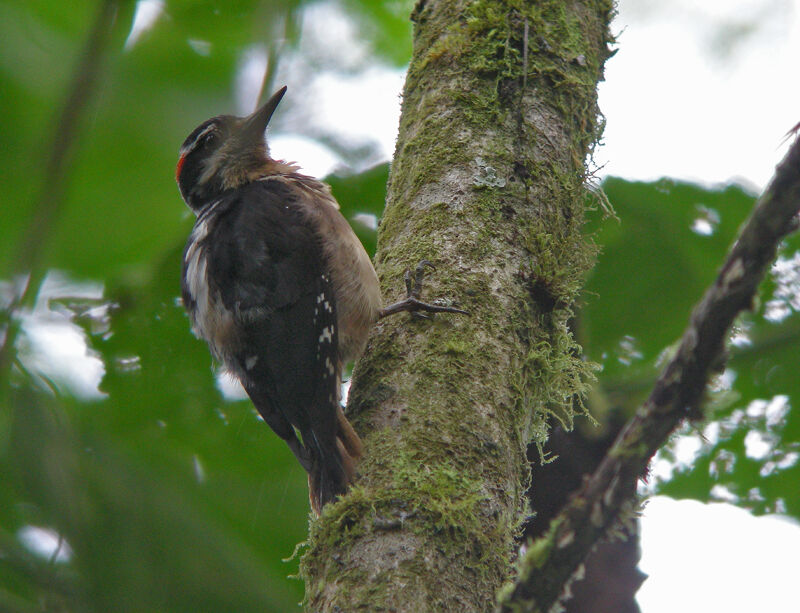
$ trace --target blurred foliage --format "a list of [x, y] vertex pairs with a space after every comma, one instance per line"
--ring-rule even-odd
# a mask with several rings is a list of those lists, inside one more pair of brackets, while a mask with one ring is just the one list
[[[177, 148], [195, 124], [217, 113], [235, 110], [236, 75], [248, 50], [256, 46], [289, 56], [301, 53], [302, 11], [309, 2], [167, 0], [158, 19], [134, 41], [128, 39], [138, 3], [120, 1], [100, 83], [77, 130], [69, 162], [64, 202], [40, 233], [43, 268], [61, 271], [59, 288], [42, 290], [33, 313], [25, 312], [18, 359], [9, 381], [3, 381], [0, 411], [0, 611], [284, 611], [296, 609], [302, 597], [302, 583], [285, 578], [297, 571], [297, 562], [283, 562], [306, 535], [308, 507], [305, 475], [283, 443], [262, 423], [249, 402], [223, 397], [206, 346], [191, 335], [178, 297], [181, 250], [193, 222], [174, 185]], [[0, 1], [0, 108], [5, 124], [0, 152], [4, 191], [0, 231], [0, 307], [11, 299], [20, 238], [42, 196], [43, 169], [61, 126], [57, 122], [99, 3], [38, 0], [25, 3]], [[349, 1], [339, 5], [372, 49], [369, 60], [402, 66], [410, 56], [410, 2]], [[71, 329], [82, 333], [91, 354], [79, 359], [78, 369], [99, 357], [105, 370], [100, 398], [82, 397], [73, 381], [40, 354], [59, 349], [36, 344], [34, 330]], [[380, 213], [384, 199], [386, 166], [365, 175], [334, 180], [346, 216]], [[313, 104], [297, 86], [280, 108], [286, 116]], [[106, 292], [103, 300], [87, 297], [81, 281], [100, 280]], [[361, 239], [374, 246], [374, 233], [359, 225]], [[63, 538], [55, 555], [47, 538], [55, 533]], [[302, 84], [308, 73], [291, 76]]]
[[[756, 198], [734, 185], [710, 189], [666, 179], [653, 183], [634, 183], [611, 178], [602, 185], [620, 220], [605, 220], [597, 212], [586, 227], [603, 249], [596, 267], [590, 274], [579, 319], [579, 337], [588, 356], [602, 365], [597, 389], [592, 399], [594, 413], [601, 418], [616, 408], [628, 415], [646, 398], [662, 365], [685, 328], [691, 309], [714, 278], [739, 228], [749, 214]], [[706, 401], [707, 423], [687, 425], [674, 444], [690, 442], [699, 449], [689, 462], [676, 456], [675, 444], [667, 446], [657, 457], [678, 465], [670, 480], [656, 480], [655, 491], [673, 496], [733, 502], [759, 513], [782, 512], [800, 519], [800, 415], [791, 409], [800, 403], [800, 379], [797, 375], [800, 349], [800, 237], [796, 232], [781, 245], [778, 263], [762, 286], [754, 310], [741, 316], [728, 349], [728, 368], [712, 382]]]
[[[46, 266], [68, 269], [76, 275], [97, 278], [141, 271], [141, 265], [164, 251], [164, 246], [185, 236], [188, 212], [175, 205], [174, 169], [178, 146], [193, 127], [210, 116], [235, 109], [235, 78], [246, 51], [260, 44], [274, 50], [279, 42], [287, 53], [298, 50], [304, 1], [238, 0], [234, 2], [174, 0], [164, 3], [164, 14], [129, 47], [125, 47], [133, 16], [132, 3], [123, 1], [101, 85], [81, 130], [64, 206], [53, 228], [54, 238], [46, 248]], [[95, 2], [65, 3], [53, 0], [22, 3], [0, 1], [0, 108], [6, 124], [0, 155], [6, 201], [15, 205], [4, 209], [0, 261], [0, 270], [6, 275], [21, 231], [38, 196], [41, 174], [57, 125], [52, 125], [95, 11]], [[366, 41], [371, 41], [369, 60], [402, 65], [410, 59], [410, 23], [399, 15], [410, 13], [411, 2], [379, 2], [350, 0], [343, 4]], [[313, 107], [313, 100], [303, 98], [303, 85], [309, 74], [291, 74], [290, 93], [283, 102], [273, 128], [280, 130], [282, 118]], [[76, 236], [81, 236], [81, 248], [76, 248]], [[298, 64], [308, 71], [315, 65]]]
[[[16, 366], [0, 392], [0, 611], [288, 611], [302, 598], [302, 584], [285, 578], [296, 571], [296, 562], [281, 562], [305, 536], [308, 508], [305, 476], [285, 446], [262, 424], [248, 401], [226, 398], [205, 345], [192, 337], [178, 297], [181, 248], [193, 221], [177, 195], [173, 175], [177, 147], [191, 128], [210, 115], [235, 109], [235, 77], [248, 50], [259, 44], [283, 58], [302, 53], [302, 15], [309, 2], [166, 0], [161, 17], [132, 44], [129, 36], [136, 4], [121, 1], [99, 87], [77, 131], [64, 201], [40, 245], [44, 267], [73, 280], [41, 294], [34, 311], [26, 314]], [[589, 357], [604, 365], [593, 404], [598, 417], [615, 407], [630, 412], [650, 387], [661, 356], [677, 338], [754, 199], [736, 186], [712, 190], [665, 180], [650, 185], [609, 179], [603, 185], [622, 222], [593, 217], [587, 229], [604, 250], [587, 286], [577, 331]], [[741, 321], [746, 341], [732, 347], [729, 374], [710, 397], [711, 424], [719, 424], [691, 470], [682, 470], [661, 490], [707, 500], [715, 484], [757, 511], [781, 508], [798, 517], [798, 463], [790, 464], [800, 438], [797, 412], [784, 409], [800, 400], [796, 371], [799, 318], [792, 305], [780, 322], [764, 317], [776, 300], [785, 300], [785, 279], [766, 283], [756, 312]], [[60, 126], [55, 123], [97, 4], [38, 0], [24, 3], [0, 0], [0, 106], [3, 118], [3, 213], [0, 217], [0, 307], [11, 299], [20, 236], [40, 198], [44, 163]], [[410, 57], [409, 1], [342, 0], [339, 4], [369, 47], [368, 60], [402, 66]], [[52, 339], [34, 343], [34, 331], [79, 331], [90, 352], [76, 361], [79, 370], [92, 358], [105, 368], [99, 394], [86, 396], [68, 375], [43, 359], [59, 350]], [[346, 216], [380, 216], [388, 171], [385, 164], [359, 174], [328, 178]], [[315, 103], [301, 95], [309, 74], [290, 74], [300, 94], [286, 97], [273, 129], [281, 128], [281, 115]], [[762, 432], [767, 451], [748, 458], [746, 440], [750, 431]], [[357, 221], [353, 227], [370, 250], [374, 249], [375, 231]], [[103, 284], [104, 298], [89, 297], [80, 284], [88, 279]], [[787, 262], [800, 246], [795, 236], [782, 247]], [[313, 62], [291, 64], [313, 70]]]

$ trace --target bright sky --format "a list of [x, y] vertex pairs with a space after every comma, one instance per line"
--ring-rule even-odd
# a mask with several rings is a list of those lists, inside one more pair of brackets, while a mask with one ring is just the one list
[[[621, 0], [614, 28], [620, 50], [607, 64], [606, 81], [600, 87], [600, 104], [607, 120], [604, 143], [595, 160], [605, 166], [602, 173], [646, 181], [664, 176], [712, 184], [737, 180], [757, 191], [763, 188], [788, 145], [778, 147], [784, 134], [800, 120], [800, 81], [796, 65], [800, 56], [800, 10], [792, 0]], [[762, 610], [786, 611], [796, 600], [796, 556], [800, 548], [800, 526], [778, 517], [756, 517], [728, 504], [705, 505], [656, 497], [648, 503], [642, 521], [642, 570], [650, 576], [638, 595], [643, 613], [702, 612], [750, 613]], [[320, 72], [304, 93], [315, 100], [315, 116], [294, 119], [319, 131], [347, 136], [355, 142], [373, 142], [377, 155], [369, 163], [390, 159], [393, 154], [404, 71], [373, 67], [364, 72]], [[84, 397], [96, 396], [104, 365], [86, 352], [85, 343], [67, 336], [74, 333], [66, 319], [48, 327], [40, 322], [27, 328], [29, 359], [41, 361], [36, 368], [59, 381], [69, 381], [74, 393]], [[339, 54], [334, 64], [351, 68], [366, 53], [346, 19], [328, 3], [312, 7], [304, 27], [318, 34], [305, 40], [327, 41], [327, 52]], [[269, 141], [276, 157], [301, 161], [306, 172], [322, 177], [337, 166], [335, 153], [306, 138], [275, 132]], [[265, 51], [255, 48], [244, 58], [237, 91], [241, 114], [252, 110], [258, 93], [247, 74], [264, 74]], [[149, 14], [132, 33], [125, 47], [131, 48], [164, 7], [160, 0], [147, 0], [138, 4]], [[54, 539], [43, 532], [23, 536], [40, 545]], [[103, 288], [93, 288], [87, 293], [93, 297]], [[48, 283], [60, 283], [57, 274]]]
[[727, 182], [738, 177], [762, 189], [789, 144], [777, 149], [785, 133], [800, 121], [800, 82], [797, 78], [797, 61], [800, 56], [800, 12], [794, 0], [668, 0], [621, 0], [614, 31], [618, 33], [619, 53], [607, 63], [606, 81], [600, 87], [600, 105], [608, 120], [601, 156], [609, 174], [644, 180], [667, 176], [697, 180], [704, 183]]
[[[800, 13], [794, 0], [621, 0], [613, 31], [618, 37], [618, 52], [607, 64], [605, 82], [600, 85], [600, 106], [607, 119], [604, 144], [598, 151], [597, 162], [605, 165], [602, 173], [647, 181], [666, 176], [711, 184], [736, 180], [758, 189], [763, 188], [789, 144], [779, 146], [785, 133], [800, 120], [800, 81], [797, 77], [797, 60], [800, 56]], [[310, 91], [314, 104], [314, 117], [303, 118], [334, 133], [377, 143], [385, 161], [392, 157], [399, 114], [399, 99], [404, 72], [373, 67], [365, 73], [324, 71], [311, 81]], [[275, 153], [287, 158], [303, 160], [305, 170], [322, 176], [334, 168], [336, 159], [317, 145], [277, 133], [270, 139]], [[325, 4], [313, 9], [305, 27], [314, 32], [324, 22], [326, 33], [345, 43], [331, 46], [345, 64], [361, 51], [345, 42], [356, 35], [345, 18]]]
[[703, 504], [690, 500], [677, 501], [664, 497], [654, 497], [646, 506], [642, 523], [642, 559], [639, 568], [649, 576], [638, 593], [638, 600], [643, 613], [707, 612], [744, 613], [797, 611], [797, 555], [800, 550], [800, 527], [784, 518], [773, 516], [755, 518], [746, 511], [728, 504]]

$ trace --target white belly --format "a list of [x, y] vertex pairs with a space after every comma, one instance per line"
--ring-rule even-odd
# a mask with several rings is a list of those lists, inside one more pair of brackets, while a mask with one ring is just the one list
[[208, 234], [208, 220], [200, 219], [192, 231], [191, 240], [184, 257], [184, 264], [186, 272], [186, 286], [194, 305], [189, 310], [193, 334], [206, 341], [215, 357], [226, 363], [233, 350], [235, 342], [233, 314], [225, 308], [219, 295], [208, 282], [208, 257], [199, 244]]

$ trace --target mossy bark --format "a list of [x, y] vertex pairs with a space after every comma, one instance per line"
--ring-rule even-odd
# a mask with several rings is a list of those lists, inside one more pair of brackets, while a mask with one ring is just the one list
[[607, 57], [613, 1], [421, 0], [414, 9], [414, 52], [404, 91], [400, 132], [390, 178], [387, 208], [381, 223], [376, 263], [387, 303], [402, 297], [402, 272], [425, 258], [438, 267], [426, 280], [424, 297], [446, 297], [471, 312], [471, 316], [439, 315], [430, 320], [396, 316], [379, 323], [355, 372], [347, 413], [367, 446], [357, 485], [311, 524], [309, 548], [302, 561], [309, 611], [491, 611], [498, 587], [509, 578], [515, 553], [514, 538], [528, 512], [524, 494], [529, 485], [526, 449], [531, 440], [544, 443], [549, 416], [568, 424], [583, 407], [582, 398], [592, 373], [566, 325], [595, 248], [581, 235], [585, 198], [586, 161], [602, 129], [595, 93]]

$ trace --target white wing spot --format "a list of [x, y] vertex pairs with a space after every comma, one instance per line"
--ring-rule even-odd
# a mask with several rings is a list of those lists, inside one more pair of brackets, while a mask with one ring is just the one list
[[333, 376], [335, 371], [334, 366], [332, 362], [329, 357], [326, 357], [325, 361], [325, 365], [327, 369], [330, 376]]
[[330, 343], [332, 340], [334, 330], [333, 326], [328, 326], [322, 330], [322, 332], [319, 337], [318, 342], [321, 344], [326, 342]]
[[245, 366], [247, 370], [251, 370], [256, 364], [258, 360], [258, 356], [254, 355], [246, 358], [245, 362]]

